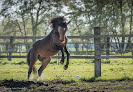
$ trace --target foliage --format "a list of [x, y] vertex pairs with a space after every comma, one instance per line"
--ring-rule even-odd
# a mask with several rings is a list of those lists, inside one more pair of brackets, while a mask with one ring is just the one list
[[72, 20], [72, 22], [70, 26], [70, 29], [69, 34], [80, 35], [82, 35], [93, 34], [93, 30], [92, 32], [94, 26], [100, 26], [102, 29], [102, 34], [121, 34], [130, 33], [132, 28], [128, 27], [128, 25], [132, 25], [132, 22], [128, 22], [131, 20], [132, 21], [133, 0], [125, 0], [127, 1], [119, 0], [116, 1], [112, 0], [103, 1], [101, 0], [97, 1], [93, 0], [74, 0], [76, 1], [70, 0], [57, 0], [53, 1], [49, 0], [35, 0], [29, 1], [15, 0], [17, 1], [11, 0], [4, 0], [0, 2], [2, 3], [1, 10], [1, 16], [2, 18], [1, 25], [3, 25], [3, 33], [5, 30], [10, 31], [7, 28], [9, 22], [15, 22], [11, 24], [17, 27], [14, 29], [12, 27], [12, 32], [13, 34], [16, 29], [16, 32], [21, 34], [15, 34], [18, 35], [35, 35], [33, 36], [42, 35], [46, 35], [49, 29], [49, 24], [48, 24], [50, 17], [52, 17], [58, 15], [62, 15], [66, 17], [68, 19]]

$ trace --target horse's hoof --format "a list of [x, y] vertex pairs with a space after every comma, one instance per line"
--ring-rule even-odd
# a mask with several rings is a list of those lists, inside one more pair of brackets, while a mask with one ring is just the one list
[[64, 68], [64, 70], [67, 70], [68, 69], [68, 65], [65, 65]]
[[64, 60], [62, 60], [59, 62], [63, 65], [64, 64]]

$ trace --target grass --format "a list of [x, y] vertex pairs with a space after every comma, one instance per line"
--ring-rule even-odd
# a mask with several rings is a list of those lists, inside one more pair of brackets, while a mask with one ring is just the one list
[[[52, 59], [52, 60], [47, 67], [43, 72], [42, 75], [42, 79], [45, 81], [50, 80], [50, 81], [59, 79], [60, 80], [78, 81], [94, 82], [95, 81], [107, 81], [114, 80], [118, 81], [127, 80], [133, 80], [133, 64], [132, 59], [102, 59], [102, 76], [97, 78], [94, 77], [94, 60], [92, 59], [93, 60], [87, 59], [89, 60], [83, 59], [84, 60], [78, 59], [70, 59], [70, 64], [68, 70], [63, 70], [63, 65], [59, 64], [58, 67], [58, 75], [57, 72], [57, 66], [56, 59]], [[8, 61], [7, 59], [0, 59], [0, 80], [10, 79], [19, 80], [27, 80], [27, 77], [28, 67], [26, 63], [26, 59], [12, 59], [12, 61]], [[38, 60], [36, 64], [37, 70], [41, 65], [39, 61]], [[31, 77], [31, 80], [33, 80], [35, 76], [32, 73]], [[75, 78], [75, 76], [79, 76], [81, 78]]]
[[[49, 90], [53, 89], [65, 91], [78, 89], [84, 91], [82, 90], [88, 89], [93, 92], [101, 92], [105, 91], [118, 92], [127, 92], [132, 92], [133, 87], [133, 63], [132, 59], [102, 59], [102, 65], [101, 63], [102, 72], [102, 76], [97, 78], [94, 77], [94, 60], [92, 59], [70, 59], [70, 64], [68, 70], [63, 70], [63, 65], [59, 64], [58, 67], [58, 75], [57, 72], [57, 61], [56, 59], [52, 59], [52, 60], [43, 72], [42, 75], [42, 79], [47, 82], [48, 80], [49, 86], [42, 86], [36, 87], [36, 85], [30, 85], [33, 86], [35, 88], [37, 88], [36, 91], [47, 89], [46, 90], [50, 89]], [[10, 79], [22, 81], [20, 80], [27, 80], [27, 77], [28, 67], [26, 63], [26, 59], [12, 59], [12, 61], [8, 61], [7, 59], [0, 59], [0, 81], [5, 80], [10, 80]], [[39, 61], [36, 62], [36, 66], [38, 69], [41, 65]], [[37, 79], [37, 77], [32, 74], [31, 76], [31, 80]], [[35, 89], [30, 89], [32, 90], [28, 90], [28, 92], [33, 91], [35, 91]], [[75, 77], [78, 76], [78, 78]]]

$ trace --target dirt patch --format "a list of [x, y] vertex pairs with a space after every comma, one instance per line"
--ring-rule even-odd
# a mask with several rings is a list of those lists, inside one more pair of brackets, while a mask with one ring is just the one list
[[3, 91], [7, 91], [11, 90], [12, 91], [17, 91], [26, 90], [35, 89], [33, 88], [38, 87], [43, 85], [44, 86], [48, 86], [48, 84], [41, 82], [27, 81], [14, 81], [13, 79], [11, 80], [5, 80], [0, 82], [0, 86], [2, 90], [3, 88]]
[[56, 80], [44, 82], [25, 81], [16, 81], [12, 79], [13, 80], [8, 80], [0, 81], [0, 92], [6, 92], [8, 91], [19, 92], [17, 91], [22, 92], [54, 92], [52, 91], [57, 92], [132, 92], [133, 88], [133, 81], [128, 80], [124, 81], [114, 81], [98, 82], [78, 82], [72, 81]]
[[129, 80], [124, 80], [126, 81], [111, 81], [99, 82], [101, 81], [97, 82], [91, 82], [88, 84], [86, 85], [90, 87], [89, 91], [90, 90], [92, 92], [133, 92], [133, 81]]
[[53, 91], [56, 92], [54, 91], [61, 92], [59, 91], [70, 92], [77, 92], [81, 91], [80, 92], [84, 91], [86, 92], [90, 92], [89, 89], [83, 86], [84, 87], [80, 86], [79, 86], [73, 82], [60, 80], [49, 81], [48, 84], [46, 81], [45, 83], [43, 82], [25, 81], [15, 81], [12, 79], [13, 80], [9, 80], [1, 81], [0, 84], [0, 92], [14, 91], [27, 92], [27, 91], [30, 92], [34, 92], [32, 91], [36, 92], [37, 91], [41, 92], [45, 92], [49, 91], [47, 92], [51, 91], [49, 92]]

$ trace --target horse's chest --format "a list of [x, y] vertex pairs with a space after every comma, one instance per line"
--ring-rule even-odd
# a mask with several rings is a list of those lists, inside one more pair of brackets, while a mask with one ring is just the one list
[[60, 51], [58, 50], [54, 51], [50, 50], [43, 50], [45, 51], [41, 51], [38, 53], [42, 56], [47, 57], [55, 55]]
[[66, 40], [65, 37], [63, 41], [58, 40], [60, 39], [53, 40], [53, 43], [60, 46], [64, 47], [66, 44]]

